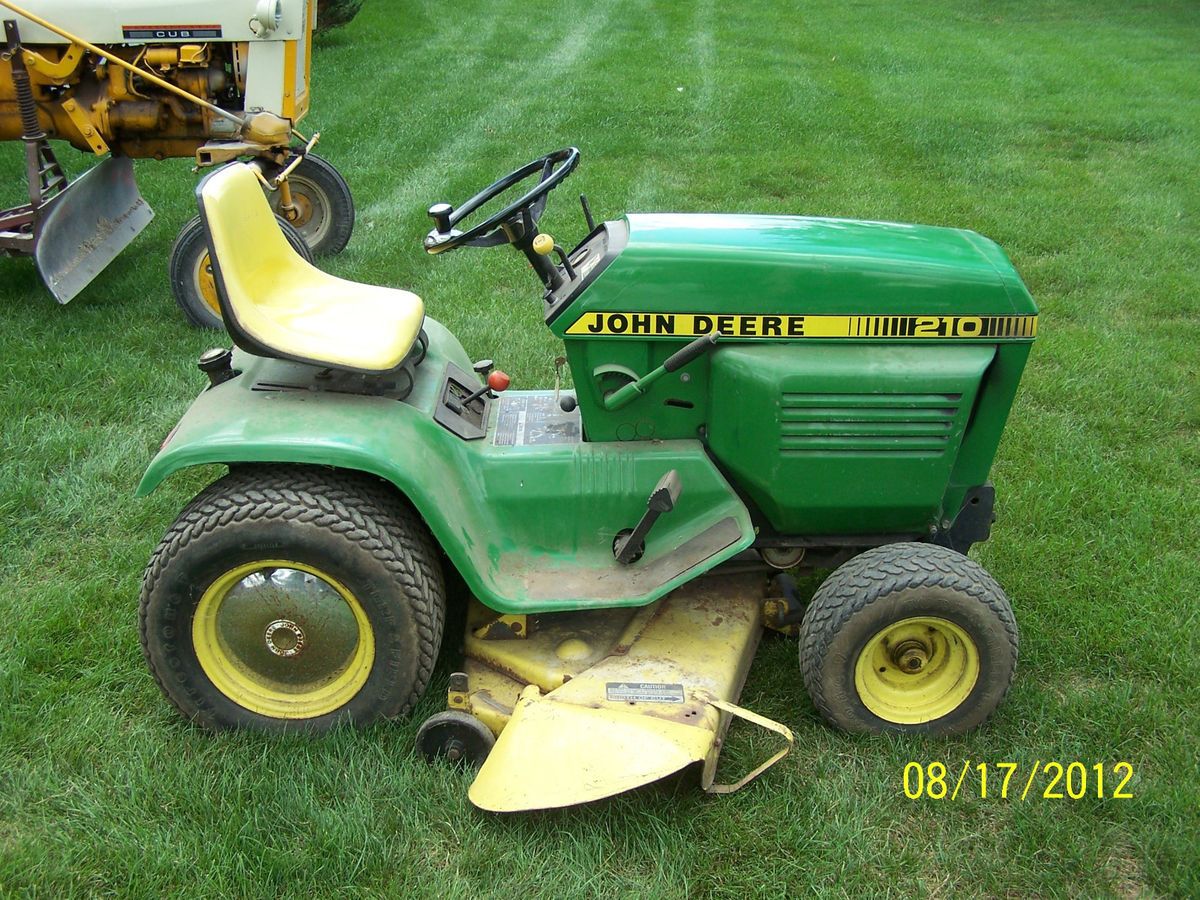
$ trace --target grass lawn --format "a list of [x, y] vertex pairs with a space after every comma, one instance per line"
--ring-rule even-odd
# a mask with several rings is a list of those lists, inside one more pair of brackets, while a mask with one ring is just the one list
[[[356, 194], [360, 218], [347, 252], [322, 264], [337, 275], [415, 289], [476, 357], [494, 356], [521, 387], [550, 387], [557, 346], [541, 323], [534, 281], [513, 253], [468, 251], [432, 259], [419, 250], [431, 201], [458, 201], [522, 162], [572, 142], [585, 158], [567, 191], [554, 194], [544, 227], [568, 244], [582, 233], [570, 190], [587, 192], [598, 217], [639, 210], [803, 213], [957, 225], [981, 231], [1006, 247], [1042, 307], [1041, 332], [994, 470], [1001, 519], [977, 556], [1010, 593], [1024, 637], [1012, 694], [986, 729], [952, 741], [847, 737], [821, 726], [800, 682], [793, 640], [766, 638], [742, 701], [796, 730], [795, 752], [760, 781], [730, 798], [708, 799], [692, 783], [669, 783], [580, 809], [505, 818], [477, 813], [465, 799], [469, 776], [423, 764], [412, 753], [416, 724], [437, 708], [458, 647], [450, 633], [432, 690], [409, 721], [314, 740], [207, 734], [183, 723], [160, 695], [141, 658], [136, 625], [138, 584], [149, 553], [181, 506], [214, 472], [185, 472], [144, 502], [131, 497], [142, 469], [202, 382], [192, 362], [216, 337], [188, 328], [170, 300], [165, 261], [177, 228], [195, 212], [187, 162], [138, 163], [138, 175], [158, 219], [86, 292], [62, 309], [44, 292], [28, 260], [0, 261], [0, 894], [546, 896], [1004, 895], [1139, 896], [1200, 894], [1200, 185], [1200, 10], [1194, 3], [1046, 2], [947, 3], [571, 0], [553, 4], [369, 0], [358, 20], [325, 38], [315, 56], [313, 127]], [[977, 787], [953, 800], [907, 800], [900, 783], [906, 761], [982, 762], [1131, 763], [1133, 800], [979, 798]], [[773, 745], [750, 728], [734, 726], [723, 765], [744, 771]], [[20, 146], [0, 146], [1, 202], [19, 200]], [[64, 148], [62, 160], [76, 173], [86, 160]]]

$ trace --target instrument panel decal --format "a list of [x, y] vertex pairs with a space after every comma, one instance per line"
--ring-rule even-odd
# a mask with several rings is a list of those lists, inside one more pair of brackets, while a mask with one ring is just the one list
[[568, 413], [562, 411], [557, 398], [552, 392], [531, 394], [519, 393], [515, 395], [501, 394], [493, 439], [494, 446], [534, 446], [579, 443], [582, 439], [581, 419], [578, 409]]

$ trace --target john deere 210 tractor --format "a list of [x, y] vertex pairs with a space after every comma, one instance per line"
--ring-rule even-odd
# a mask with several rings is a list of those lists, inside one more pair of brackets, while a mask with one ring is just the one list
[[[999, 246], [968, 230], [783, 216], [632, 214], [596, 225], [584, 201], [587, 235], [569, 252], [537, 227], [549, 193], [577, 166], [578, 150], [564, 149], [530, 163], [460, 205], [435, 204], [427, 251], [513, 245], [534, 268], [546, 327], [563, 340], [575, 390], [514, 391], [490, 359], [474, 361], [413, 293], [339, 281], [306, 264], [284, 241], [252, 170], [238, 163], [211, 174], [198, 189], [221, 305], [236, 351], [213, 350], [199, 361], [210, 382], [162, 445], [138, 489], [144, 495], [181, 468], [220, 463], [230, 472], [198, 494], [167, 532], [145, 571], [140, 620], [145, 656], [165, 693], [186, 717], [209, 728], [320, 729], [407, 713], [427, 689], [442, 640], [446, 574], [455, 570], [470, 592], [463, 668], [449, 679], [446, 710], [425, 721], [416, 740], [421, 753], [482, 764], [469, 796], [481, 808], [508, 811], [561, 806], [611, 795], [699, 763], [704, 788], [727, 792], [760, 772], [783, 752], [728, 786], [713, 780], [723, 731], [736, 716], [792, 739], [788, 728], [735, 706], [764, 626], [799, 633], [801, 676], [818, 711], [834, 725], [856, 731], [955, 733], [978, 725], [995, 710], [1013, 678], [1019, 637], [1009, 602], [995, 580], [965, 552], [989, 536], [994, 501], [989, 472], [1037, 327], [1037, 307]], [[778, 569], [836, 567], [805, 608]]]
[[[300, 252], [335, 253], [345, 246], [353, 229], [354, 207], [346, 181], [293, 130], [309, 110], [311, 43], [317, 0], [230, 0], [92, 3], [81, 0], [0, 0], [10, 14], [5, 20], [6, 44], [0, 56], [0, 140], [24, 141], [29, 203], [0, 212], [0, 254], [32, 255], [48, 288], [61, 303], [74, 298], [149, 222], [153, 214], [134, 184], [132, 158], [193, 157], [201, 168], [239, 158], [252, 159], [291, 240]], [[184, 226], [173, 248], [170, 264], [172, 287], [180, 307], [192, 323], [219, 328], [220, 313], [202, 227], [197, 217]], [[54, 137], [104, 159], [79, 179], [69, 182], [48, 141]]]

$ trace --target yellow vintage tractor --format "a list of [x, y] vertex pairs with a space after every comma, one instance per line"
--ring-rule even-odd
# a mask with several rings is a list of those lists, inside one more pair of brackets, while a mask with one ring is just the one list
[[[194, 157], [199, 168], [240, 158], [252, 161], [291, 242], [303, 253], [336, 253], [346, 245], [354, 225], [354, 205], [347, 183], [330, 163], [310, 152], [314, 143], [294, 129], [310, 108], [309, 71], [318, 0], [223, 0], [97, 4], [83, 0], [0, 0], [6, 43], [0, 51], [0, 140], [24, 141], [29, 202], [0, 212], [0, 255], [32, 255], [50, 292], [63, 304], [73, 298], [149, 223], [153, 214], [134, 183], [132, 158]], [[220, 311], [203, 231], [198, 218], [186, 223], [171, 250], [170, 273], [173, 292], [188, 320], [200, 326], [221, 327]], [[68, 180], [48, 140], [59, 139], [104, 159], [78, 179]]]

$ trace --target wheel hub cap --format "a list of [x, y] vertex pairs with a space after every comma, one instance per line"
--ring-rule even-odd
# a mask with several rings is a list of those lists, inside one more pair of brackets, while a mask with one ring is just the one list
[[885, 721], [897, 724], [917, 724], [933, 721], [951, 713], [968, 699], [980, 675], [980, 657], [976, 644], [962, 627], [942, 617], [922, 616], [903, 619], [886, 626], [865, 642], [855, 662], [855, 686], [860, 700], [869, 711]]
[[215, 280], [209, 253], [205, 252], [198, 262], [194, 276], [194, 287], [205, 304], [219, 317], [221, 313]]
[[896, 668], [905, 673], [917, 673], [929, 662], [930, 648], [917, 640], [906, 640], [900, 642], [891, 652], [891, 658]]
[[307, 195], [296, 192], [293, 195], [294, 218], [289, 218], [293, 225], [301, 230], [310, 220], [313, 213], [312, 204]]
[[[294, 218], [290, 219], [291, 223], [300, 233], [310, 247], [317, 245], [324, 239], [330, 227], [330, 211], [331, 200], [320, 188], [297, 173], [290, 177], [292, 201], [295, 208]], [[282, 214], [279, 193], [271, 194], [273, 208], [277, 213]]]
[[286, 657], [292, 657], [298, 655], [304, 647], [304, 632], [297, 623], [284, 619], [277, 619], [267, 626], [264, 637], [268, 649], [277, 656]]
[[374, 659], [373, 634], [361, 604], [343, 585], [316, 568], [295, 562], [269, 560], [251, 563], [230, 570], [215, 580], [198, 603], [193, 624], [193, 642], [198, 662], [217, 689], [244, 708], [275, 718], [309, 718], [332, 712], [347, 703], [367, 682]]

